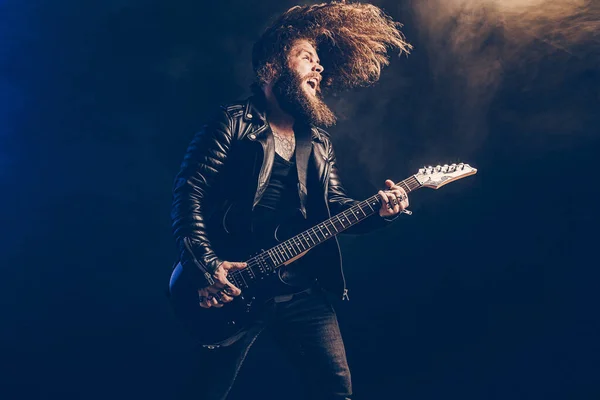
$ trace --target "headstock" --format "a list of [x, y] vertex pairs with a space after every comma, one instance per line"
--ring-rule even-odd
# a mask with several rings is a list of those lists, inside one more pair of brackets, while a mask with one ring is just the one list
[[418, 182], [423, 186], [437, 189], [451, 182], [477, 173], [477, 169], [463, 163], [447, 165], [438, 165], [434, 167], [430, 166], [419, 169], [418, 173], [414, 175]]

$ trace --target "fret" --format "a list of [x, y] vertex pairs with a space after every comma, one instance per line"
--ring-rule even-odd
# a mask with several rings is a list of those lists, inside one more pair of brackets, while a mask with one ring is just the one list
[[344, 227], [339, 220], [339, 219], [334, 216], [329, 220], [332, 225], [337, 233], [344, 230]]
[[294, 256], [296, 256], [302, 252], [296, 245], [295, 247], [295, 243], [292, 238], [292, 240], [285, 241], [287, 242], [285, 243], [289, 243], [289, 247], [291, 248], [291, 251], [295, 253]]
[[327, 231], [330, 236], [331, 234], [331, 232], [328, 228], [326, 223], [328, 222], [326, 220], [323, 224], [324, 227]]
[[291, 258], [289, 254], [286, 252], [286, 248], [280, 244], [281, 245], [276, 246], [276, 249], [277, 247], [281, 256], [284, 261], [284, 262]]
[[288, 251], [286, 252], [290, 254], [290, 259], [294, 257], [294, 256], [298, 254], [294, 252], [294, 248], [293, 247], [289, 241], [286, 241], [282, 243], [282, 246]]
[[[324, 240], [325, 238], [325, 236], [322, 231], [319, 225], [321, 224], [317, 225], [318, 231], [322, 233], [321, 234], [323, 238]], [[323, 241], [318, 237], [318, 233], [317, 235], [317, 239], [319, 240], [319, 242]]]
[[401, 181], [399, 186], [402, 186], [403, 184], [405, 191], [406, 189], [407, 193], [411, 191], [407, 184], [403, 181]]
[[305, 247], [300, 240], [300, 239], [299, 235], [297, 235], [291, 238], [297, 249], [298, 248], [301, 254], [305, 249]]
[[271, 260], [273, 264], [273, 265], [277, 265], [277, 262], [274, 260], [271, 250], [268, 250], [266, 253], [269, 257]]
[[287, 241], [283, 242], [283, 245], [288, 251], [291, 255], [291, 259], [292, 258], [298, 254], [297, 250], [294, 248], [292, 242], [291, 243], [288, 239]]
[[[344, 211], [344, 214], [349, 221], [351, 225], [358, 221], [358, 218], [354, 214], [351, 209]], [[355, 218], [354, 219], [354, 222], [351, 217]], [[345, 214], [348, 213], [348, 215]]]
[[310, 248], [310, 244], [309, 243], [306, 239], [304, 235], [304, 233], [303, 233], [299, 235], [299, 239], [304, 242], [305, 249], [308, 248]]
[[315, 230], [314, 227], [306, 231], [309, 237], [313, 243], [313, 245], [317, 245], [319, 242], [319, 240]]
[[341, 218], [340, 220], [339, 214], [335, 216], [338, 220], [342, 227], [343, 230], [345, 227], [345, 226], [343, 222]]
[[363, 202], [362, 202], [358, 204], [357, 205], [360, 210], [364, 215], [366, 217], [370, 215], [371, 214], [365, 213], [365, 212], [363, 208]]
[[274, 260], [275, 264], [275, 265], [279, 265], [281, 263], [276, 251], [272, 250], [274, 249], [269, 249], [268, 252], [271, 258]]
[[342, 229], [337, 226], [335, 222], [337, 221], [332, 217], [328, 221], [333, 229], [334, 229], [335, 233], [333, 234], [335, 234], [339, 233]]
[[367, 204], [372, 212], [375, 212], [375, 209], [371, 206], [370, 202], [365, 203]]
[[298, 250], [298, 254], [302, 253], [305, 249], [301, 242], [299, 241], [299, 237], [297, 236], [295, 236], [291, 239], [297, 250]]
[[341, 213], [342, 217], [341, 220], [342, 224], [346, 223], [349, 226], [351, 226], [351, 222], [346, 214], [346, 212], [342, 212], [344, 213]]
[[376, 210], [380, 207], [381, 199], [378, 197], [380, 196], [374, 196], [370, 199], [370, 203], [375, 209]]
[[280, 246], [277, 246], [273, 247], [273, 250], [278, 259], [280, 264], [282, 264], [285, 259], [283, 255], [281, 253], [281, 249], [278, 247]]
[[331, 237], [332, 236], [331, 233], [327, 227], [327, 221], [323, 221], [319, 226], [322, 228], [326, 228], [324, 229], [328, 232], [324, 233], [322, 234], [325, 235], [324, 239], [327, 239]]
[[312, 238], [312, 236], [311, 236], [309, 231], [305, 231], [307, 232], [306, 234], [313, 244], [313, 246], [317, 244], [315, 242]]
[[296, 240], [302, 248], [302, 252], [304, 252], [307, 248], [307, 246], [302, 242], [301, 238], [302, 237], [298, 235], [294, 238], [296, 238]]
[[[359, 218], [360, 214], [359, 214], [358, 210], [353, 210], [354, 214], [357, 219], [357, 221], [363, 220], [362, 219], [362, 217]], [[356, 207], [351, 207], [353, 208], [357, 207], [355, 206]], [[361, 209], [360, 211], [362, 211]], [[363, 213], [364, 215], [364, 212]]]

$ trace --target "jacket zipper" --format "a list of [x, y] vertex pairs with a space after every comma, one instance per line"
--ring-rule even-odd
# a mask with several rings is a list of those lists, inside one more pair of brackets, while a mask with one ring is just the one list
[[[346, 282], [343, 270], [343, 259], [340, 247], [337, 238], [335, 238], [335, 242], [338, 248], [338, 253], [340, 257], [340, 270], [343, 282], [344, 287], [342, 297], [342, 301], [349, 301], [348, 290], [346, 286]], [[326, 156], [323, 156], [324, 160], [326, 164], [326, 168], [324, 176], [325, 180], [325, 188], [324, 195], [326, 207], [328, 214], [329, 218], [331, 218], [331, 213], [329, 208], [328, 199], [327, 192], [328, 194], [328, 184], [329, 180], [328, 180], [330, 165], [330, 163]]]

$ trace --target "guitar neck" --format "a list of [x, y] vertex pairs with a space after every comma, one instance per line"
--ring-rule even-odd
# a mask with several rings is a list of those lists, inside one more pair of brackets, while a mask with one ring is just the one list
[[[255, 281], [275, 271], [275, 269], [285, 264], [316, 246], [332, 238], [378, 212], [380, 205], [380, 196], [377, 194], [367, 199], [336, 215], [257, 255], [246, 261], [248, 267], [227, 275], [233, 284], [241, 289], [246, 289]], [[422, 187], [414, 175], [396, 184], [408, 193]]]

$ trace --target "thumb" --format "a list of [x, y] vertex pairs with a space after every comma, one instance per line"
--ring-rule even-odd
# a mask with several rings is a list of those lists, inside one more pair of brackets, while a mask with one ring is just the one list
[[388, 186], [388, 188], [392, 188], [390, 187], [394, 186], [394, 182], [392, 180], [388, 179], [385, 182], [386, 186]]
[[231, 266], [230, 270], [239, 270], [244, 268], [248, 265], [247, 264], [246, 262], [230, 262]]

